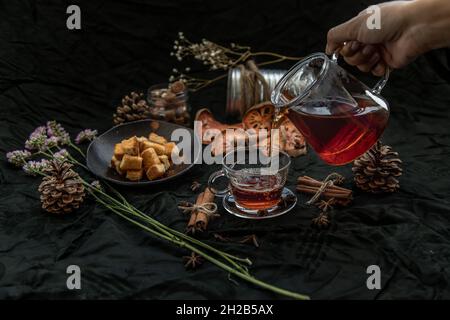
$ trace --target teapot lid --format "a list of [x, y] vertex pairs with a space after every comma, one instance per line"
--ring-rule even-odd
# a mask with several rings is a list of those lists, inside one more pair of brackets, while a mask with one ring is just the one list
[[277, 107], [291, 107], [297, 105], [303, 98], [307, 96], [310, 92], [320, 81], [327, 69], [330, 62], [329, 58], [323, 53], [315, 53], [296, 63], [280, 80], [279, 80], [271, 94], [271, 102]]

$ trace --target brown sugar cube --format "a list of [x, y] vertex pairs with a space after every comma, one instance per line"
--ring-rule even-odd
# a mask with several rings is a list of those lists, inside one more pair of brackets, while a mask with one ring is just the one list
[[152, 147], [152, 143], [146, 139], [146, 141], [140, 142], [140, 150], [141, 154], [147, 149]]
[[165, 174], [165, 168], [163, 164], [154, 164], [147, 169], [146, 173], [147, 177], [149, 180], [153, 180], [157, 179], [161, 177]]
[[133, 170], [138, 170], [142, 168], [142, 166], [143, 158], [138, 156], [131, 156], [127, 154], [125, 154], [122, 159], [120, 165], [120, 170], [124, 171]]
[[164, 155], [165, 153], [165, 146], [157, 143], [150, 142], [151, 147], [154, 149], [158, 156], [160, 155]]
[[176, 100], [176, 94], [170, 91], [168, 91], [164, 93], [161, 95], [161, 99], [162, 97], [166, 102], [170, 103]]
[[155, 164], [161, 164], [161, 162], [156, 152], [153, 148], [147, 148], [149, 149], [145, 149], [144, 152], [142, 152], [141, 156], [143, 160], [143, 166], [146, 170], [151, 166]]
[[157, 155], [161, 155], [165, 154], [165, 146], [163, 145], [148, 141], [142, 143], [141, 152], [149, 148], [153, 148], [157, 154]]
[[173, 142], [169, 142], [164, 145], [165, 150], [164, 154], [170, 158], [168, 159], [171, 159], [172, 151], [177, 150], [177, 147], [175, 143]]
[[120, 169], [120, 165], [121, 161], [119, 160], [114, 156], [113, 156], [111, 160], [111, 167], [117, 171], [120, 175], [122, 175], [125, 173], [121, 170]]
[[174, 82], [170, 85], [170, 90], [174, 93], [176, 94], [185, 91], [186, 88], [183, 81], [179, 80]]
[[163, 92], [161, 89], [154, 89], [153, 91], [152, 89], [150, 93], [151, 97], [152, 98], [156, 98], [160, 97]]
[[114, 151], [114, 156], [117, 160], [121, 160], [124, 154], [124, 151], [121, 143], [117, 143], [119, 144], [115, 144]]
[[159, 157], [158, 157], [164, 166], [166, 171], [170, 168], [171, 165], [169, 159], [166, 155], [159, 155]]
[[126, 178], [133, 181], [138, 181], [142, 179], [143, 175], [143, 169], [138, 169], [140, 170], [128, 170], [126, 173]]
[[158, 135], [153, 132], [149, 134], [149, 140], [152, 142], [164, 145], [165, 144], [168, 142], [164, 137]]
[[167, 102], [163, 99], [157, 98], [159, 99], [155, 99], [155, 101], [153, 103], [155, 108], [160, 109], [165, 109], [167, 105]]
[[147, 137], [141, 136], [142, 137], [137, 137], [137, 140], [139, 143], [140, 144], [145, 141], [148, 141]]
[[124, 153], [129, 155], [136, 156], [138, 155], [139, 151], [139, 142], [136, 136], [133, 137], [122, 141], [122, 146]]
[[139, 146], [139, 153], [143, 153], [141, 152], [144, 150], [143, 146], [144, 148], [144, 143], [149, 141], [148, 140], [147, 137], [137, 137], [138, 142]]

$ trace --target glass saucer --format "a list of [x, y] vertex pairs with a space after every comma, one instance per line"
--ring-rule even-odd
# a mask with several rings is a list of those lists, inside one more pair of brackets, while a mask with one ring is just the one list
[[232, 194], [227, 194], [223, 199], [223, 205], [226, 210], [230, 213], [236, 216], [241, 218], [258, 220], [263, 219], [267, 219], [277, 217], [282, 215], [288, 212], [294, 208], [297, 202], [297, 198], [293, 192], [287, 188], [284, 188], [282, 192], [282, 199], [278, 205], [270, 209], [266, 210], [246, 210], [240, 209], [236, 202]]

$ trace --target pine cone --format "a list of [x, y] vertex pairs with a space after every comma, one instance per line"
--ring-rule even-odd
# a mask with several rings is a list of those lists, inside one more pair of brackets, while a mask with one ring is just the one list
[[85, 191], [79, 175], [70, 168], [72, 168], [72, 164], [55, 160], [53, 160], [49, 168], [45, 169], [45, 173], [49, 176], [44, 177], [38, 189], [41, 194], [40, 198], [42, 204], [42, 208], [49, 212], [58, 214], [71, 212], [73, 209], [77, 209], [83, 201], [85, 196]]
[[401, 166], [402, 162], [398, 157], [398, 152], [393, 152], [391, 146], [384, 145], [379, 141], [373, 147], [359, 158], [354, 161], [354, 165], [352, 169], [354, 173], [354, 179], [357, 187], [365, 191], [374, 193], [391, 192], [397, 191], [400, 187], [397, 177], [402, 176], [402, 170]]
[[150, 118], [150, 109], [146, 101], [143, 93], [130, 92], [130, 94], [125, 96], [122, 100], [121, 105], [117, 107], [116, 111], [113, 115], [113, 121], [115, 125], [120, 124], [126, 122], [139, 120], [146, 119]]

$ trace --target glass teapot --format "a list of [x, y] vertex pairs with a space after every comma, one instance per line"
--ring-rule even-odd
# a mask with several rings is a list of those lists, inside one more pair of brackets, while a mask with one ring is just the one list
[[382, 134], [387, 124], [389, 116], [389, 110], [388, 103], [380, 94], [389, 77], [389, 69], [373, 89], [368, 87], [338, 65], [338, 55], [334, 54], [331, 59], [323, 53], [316, 53], [307, 57], [295, 65], [280, 79], [271, 95], [272, 103], [278, 108], [289, 108], [287, 116], [303, 135], [309, 144], [326, 163], [333, 165], [342, 165], [352, 161], [372, 147]]

